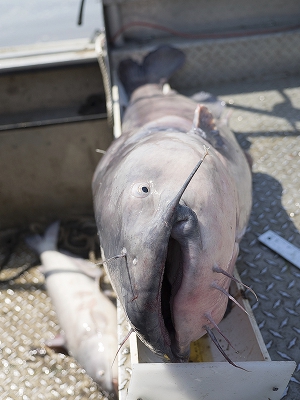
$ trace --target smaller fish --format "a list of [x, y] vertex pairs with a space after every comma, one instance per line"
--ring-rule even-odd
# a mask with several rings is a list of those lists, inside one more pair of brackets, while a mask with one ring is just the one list
[[27, 244], [38, 253], [42, 262], [46, 283], [47, 290], [55, 309], [60, 326], [64, 332], [66, 345], [69, 354], [73, 356], [85, 370], [87, 374], [105, 390], [109, 392], [117, 392], [117, 363], [113, 362], [118, 350], [117, 335], [117, 319], [116, 308], [113, 304], [100, 290], [99, 283], [101, 271], [91, 263], [83, 259], [64, 254], [57, 250], [57, 242], [59, 230], [59, 222], [55, 222], [49, 226], [45, 232], [44, 236], [36, 235], [31, 236], [26, 239]]

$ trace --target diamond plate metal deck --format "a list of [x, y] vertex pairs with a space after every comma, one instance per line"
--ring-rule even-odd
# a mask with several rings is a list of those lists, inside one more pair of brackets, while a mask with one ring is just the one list
[[[300, 382], [300, 271], [258, 241], [258, 236], [267, 230], [271, 229], [300, 248], [300, 81], [300, 76], [282, 79], [251, 83], [228, 84], [216, 87], [200, 87], [219, 96], [226, 101], [232, 112], [230, 124], [242, 146], [249, 151], [253, 158], [253, 209], [248, 229], [242, 243], [237, 265], [240, 274], [244, 282], [255, 290], [259, 298], [258, 304], [249, 296], [252, 307], [272, 360], [295, 360], [298, 365], [284, 396], [285, 400], [299, 400]], [[1, 309], [0, 314], [0, 400], [15, 399], [31, 400], [50, 399], [101, 399], [106, 397], [85, 373], [72, 357], [56, 354], [42, 346], [43, 342], [59, 332], [59, 327], [52, 306], [43, 286], [44, 278], [37, 268], [33, 268], [16, 280], [0, 286]], [[11, 268], [17, 268], [25, 263], [34, 261], [34, 256], [21, 242], [16, 249], [5, 270], [0, 275], [0, 279], [8, 275]], [[3, 249], [2, 258], [6, 257]]]
[[254, 289], [260, 299], [257, 304], [249, 297], [253, 311], [272, 360], [296, 360], [297, 367], [283, 399], [295, 400], [299, 398], [300, 386], [300, 354], [299, 345], [300, 323], [299, 315], [300, 311], [300, 271], [291, 264], [260, 243], [257, 238], [262, 233], [270, 229], [277, 233], [296, 246], [300, 248], [300, 135], [300, 77], [252, 84], [230, 85], [222, 88], [222, 99], [226, 101], [233, 111], [230, 124], [243, 147], [248, 149], [253, 158], [253, 207], [248, 229], [242, 241], [237, 266], [243, 281]]

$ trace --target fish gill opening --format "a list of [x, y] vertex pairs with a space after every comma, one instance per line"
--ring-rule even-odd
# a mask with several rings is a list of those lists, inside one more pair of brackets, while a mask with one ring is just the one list
[[172, 348], [174, 348], [175, 334], [175, 329], [173, 315], [173, 300], [181, 285], [183, 274], [183, 256], [182, 249], [179, 242], [171, 236], [168, 243], [168, 248], [162, 284], [161, 293], [161, 311], [165, 326], [167, 330], [172, 344]]

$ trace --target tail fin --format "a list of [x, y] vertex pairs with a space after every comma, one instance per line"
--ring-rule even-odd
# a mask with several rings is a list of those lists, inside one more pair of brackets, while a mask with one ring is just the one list
[[174, 73], [178, 69], [184, 64], [185, 56], [182, 51], [168, 45], [162, 45], [155, 50], [147, 54], [141, 65], [131, 59], [126, 59], [120, 62], [118, 71], [120, 79], [128, 95], [131, 95], [132, 92], [140, 86], [149, 83], [166, 83]]
[[52, 223], [46, 230], [43, 236], [37, 235], [39, 234], [29, 236], [25, 239], [27, 244], [40, 255], [45, 251], [50, 250], [57, 250], [57, 243], [59, 231], [60, 224], [59, 221], [55, 221], [57, 222]]

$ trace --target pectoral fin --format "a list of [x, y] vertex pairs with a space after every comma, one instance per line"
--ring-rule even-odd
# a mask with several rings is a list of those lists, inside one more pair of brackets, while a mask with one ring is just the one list
[[215, 123], [214, 117], [207, 107], [201, 104], [196, 107], [194, 115], [193, 123], [193, 127], [192, 131], [197, 134], [198, 134], [210, 143], [214, 148], [219, 149], [224, 146], [224, 142], [222, 137]]
[[68, 352], [66, 340], [64, 334], [61, 334], [63, 333], [57, 335], [52, 339], [50, 339], [45, 342], [45, 345], [50, 348], [57, 353], [68, 354]]

